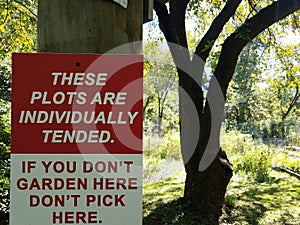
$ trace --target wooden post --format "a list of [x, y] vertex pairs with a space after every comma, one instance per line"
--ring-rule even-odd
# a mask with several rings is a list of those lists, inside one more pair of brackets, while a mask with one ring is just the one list
[[45, 52], [68, 53], [104, 53], [112, 49], [121, 45], [127, 44], [125, 49], [118, 53], [139, 54], [141, 51], [141, 44], [128, 44], [142, 40], [143, 6], [143, 0], [128, 0], [128, 7], [125, 8], [111, 0], [39, 0], [38, 17], [38, 52]]

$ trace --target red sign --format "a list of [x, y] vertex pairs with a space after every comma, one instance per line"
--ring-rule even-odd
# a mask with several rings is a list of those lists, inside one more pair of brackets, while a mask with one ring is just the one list
[[13, 103], [12, 114], [12, 153], [37, 153], [41, 154], [52, 153], [60, 154], [73, 153], [107, 153], [132, 154], [141, 153], [142, 137], [142, 57], [133, 55], [129, 56], [119, 55], [82, 55], [60, 54], [13, 54], [13, 60], [14, 64], [13, 73], [12, 99]]
[[93, 224], [116, 225], [123, 224], [142, 225], [142, 108], [142, 81], [143, 67], [142, 56], [134, 55], [59, 54], [13, 54], [12, 108], [11, 175], [11, 210], [10, 225], [30, 224], [35, 225], [74, 224]]

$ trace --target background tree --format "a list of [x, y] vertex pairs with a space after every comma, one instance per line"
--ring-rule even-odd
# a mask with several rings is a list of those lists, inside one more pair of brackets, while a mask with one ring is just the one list
[[[250, 1], [244, 2], [240, 0], [214, 1], [210, 4], [204, 1], [176, 0], [165, 1], [155, 0], [155, 10], [159, 19], [159, 25], [169, 45], [177, 69], [179, 80], [179, 105], [181, 132], [181, 148], [184, 159], [189, 151], [188, 144], [192, 134], [199, 134], [197, 144], [191, 157], [185, 160], [185, 167], [187, 175], [185, 185], [185, 201], [191, 205], [197, 211], [199, 215], [217, 219], [220, 214], [227, 185], [232, 175], [232, 167], [225, 154], [219, 146], [219, 135], [222, 117], [218, 112], [212, 120], [213, 112], [215, 115], [214, 101], [219, 104], [218, 109], [222, 108], [222, 98], [226, 98], [228, 85], [232, 78], [239, 55], [245, 46], [258, 35], [273, 24], [293, 13], [300, 8], [300, 1], [296, 0], [290, 1], [284, 0], [274, 1]], [[193, 56], [189, 55], [185, 24], [185, 17], [188, 5], [190, 10], [201, 19], [204, 13], [200, 8], [206, 5], [211, 6], [213, 21], [197, 46]], [[219, 55], [207, 95], [211, 101], [206, 101], [200, 84], [195, 81], [201, 81], [204, 65], [217, 39], [223, 36], [223, 41]], [[187, 103], [186, 93], [196, 108], [197, 118], [192, 116]], [[223, 29], [227, 22], [232, 23], [234, 29], [227, 35], [222, 34]], [[240, 14], [238, 6], [245, 7], [250, 10]], [[215, 93], [219, 87], [223, 95], [218, 97]], [[192, 126], [195, 122], [199, 122], [199, 127]], [[212, 157], [214, 161], [206, 167]], [[213, 135], [215, 143], [210, 142]], [[215, 127], [211, 126], [214, 122]]]
[[9, 216], [9, 187], [10, 165], [10, 112], [11, 90], [11, 54], [14, 52], [34, 52], [36, 48], [36, 44], [37, 0], [25, 0], [23, 1], [11, 0], [0, 1], [0, 225], [7, 225]]
[[262, 56], [264, 54], [264, 50], [265, 46], [261, 43], [259, 39], [257, 39], [250, 43], [243, 49], [239, 58], [231, 84], [228, 91], [227, 100], [225, 109], [226, 117], [226, 130], [235, 129], [242, 131], [240, 132], [252, 134], [257, 137], [257, 131], [256, 122], [261, 116], [262, 107], [253, 107], [258, 101], [257, 90], [257, 86], [261, 80], [261, 76], [262, 70], [261, 66]]
[[166, 130], [176, 127], [178, 121], [174, 115], [177, 111], [177, 95], [176, 91], [177, 83], [176, 70], [171, 58], [171, 56], [165, 44], [158, 40], [159, 41], [146, 42], [144, 45], [144, 52], [145, 56], [144, 61], [144, 93], [145, 97], [144, 106], [144, 118], [145, 126], [151, 128], [151, 132], [154, 132], [162, 136]]
[[273, 70], [277, 75], [276, 77], [272, 76], [269, 77], [270, 89], [274, 94], [274, 98], [278, 104], [273, 107], [277, 107], [278, 115], [274, 123], [277, 127], [277, 136], [280, 138], [286, 138], [286, 131], [289, 125], [293, 125], [292, 119], [293, 117], [293, 111], [299, 106], [300, 90], [300, 72], [299, 62], [300, 58], [299, 53], [299, 45], [292, 45], [285, 45], [284, 48], [278, 48], [273, 65]]

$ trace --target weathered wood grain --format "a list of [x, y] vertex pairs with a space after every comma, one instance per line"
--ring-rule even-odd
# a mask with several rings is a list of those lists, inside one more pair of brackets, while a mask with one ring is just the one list
[[118, 51], [123, 51], [121, 53], [139, 54], [141, 50], [141, 44], [136, 45], [128, 44], [129, 43], [142, 40], [142, 21], [143, 19], [142, 0], [129, 0], [128, 8], [126, 9], [111, 0], [39, 0], [38, 33], [38, 52], [45, 52], [68, 53], [105, 53], [110, 50], [121, 45], [127, 44], [126, 48]]

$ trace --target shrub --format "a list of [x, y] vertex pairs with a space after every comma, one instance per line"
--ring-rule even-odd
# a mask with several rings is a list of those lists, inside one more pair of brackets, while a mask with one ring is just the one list
[[227, 153], [230, 160], [234, 166], [234, 170], [237, 172], [243, 171], [252, 176], [259, 182], [263, 182], [268, 180], [269, 174], [272, 168], [272, 160], [273, 152], [270, 147], [266, 145], [254, 142], [250, 134], [241, 134], [236, 131], [230, 131], [230, 132], [223, 134], [223, 141], [222, 146]]
[[278, 167], [286, 169], [292, 170], [295, 172], [300, 173], [300, 158], [299, 154], [296, 154], [296, 152], [289, 151], [285, 152], [281, 151], [280, 153], [276, 154], [275, 158], [274, 156], [273, 165], [274, 167]]
[[145, 159], [154, 157], [157, 160], [165, 160], [163, 159], [172, 160], [177, 160], [181, 159], [180, 142], [180, 136], [178, 132], [168, 132], [162, 137], [148, 136], [144, 138], [144, 155]]
[[175, 132], [168, 132], [164, 137], [162, 142], [161, 143], [160, 147], [161, 151], [161, 158], [164, 159], [179, 160], [181, 159], [180, 142], [180, 137], [179, 133]]
[[254, 177], [256, 181], [260, 182], [264, 182], [268, 180], [269, 174], [271, 172], [272, 168], [272, 156], [273, 154], [271, 150], [268, 146], [264, 145], [257, 145], [245, 150], [244, 153], [240, 156], [236, 165], [236, 170], [239, 171], [244, 171]]

